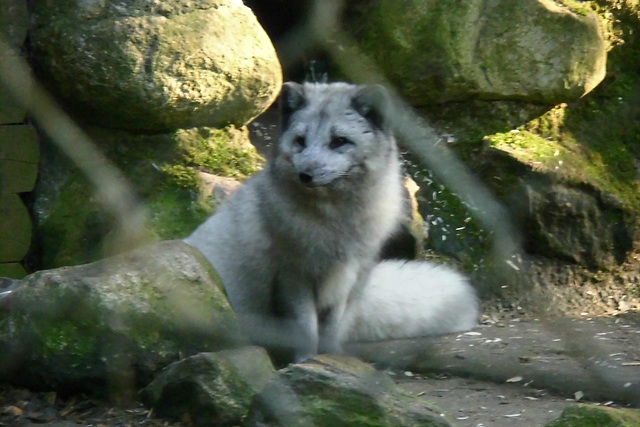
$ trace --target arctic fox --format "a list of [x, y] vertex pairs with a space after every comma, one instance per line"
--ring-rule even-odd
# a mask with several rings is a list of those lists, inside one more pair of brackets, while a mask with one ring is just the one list
[[289, 82], [284, 85], [281, 95], [283, 129], [279, 142], [265, 168], [242, 184], [227, 201], [184, 241], [201, 251], [220, 275], [231, 304], [250, 340], [259, 345], [293, 350], [297, 362], [321, 352], [339, 353], [344, 342], [416, 337], [468, 330], [476, 325], [480, 311], [474, 290], [463, 276], [452, 270], [426, 262], [379, 261], [379, 253], [384, 243], [401, 225], [403, 196], [401, 165], [394, 137], [386, 122], [384, 112], [389, 103], [386, 91], [381, 86], [360, 86], [343, 83], [301, 85]]

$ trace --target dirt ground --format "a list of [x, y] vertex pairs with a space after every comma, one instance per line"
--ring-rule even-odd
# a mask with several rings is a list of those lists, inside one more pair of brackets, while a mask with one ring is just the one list
[[640, 403], [640, 316], [636, 314], [626, 316], [547, 322], [536, 320], [514, 320], [505, 325], [484, 325], [471, 333], [443, 339], [444, 346], [437, 350], [439, 357], [453, 352], [455, 361], [446, 357], [428, 364], [438, 373], [424, 376], [409, 370], [392, 370], [392, 376], [400, 386], [435, 403], [446, 410], [459, 426], [541, 426], [558, 417], [566, 406], [577, 401], [617, 407], [638, 407]]
[[[375, 364], [406, 390], [437, 405], [450, 414], [458, 426], [541, 426], [558, 417], [567, 405], [576, 401], [589, 402], [616, 407], [640, 406], [640, 313], [627, 313], [626, 315], [579, 319], [547, 320], [512, 317], [495, 323], [486, 316], [483, 324], [474, 331], [437, 338], [363, 344], [351, 347], [349, 351]], [[188, 423], [178, 423], [156, 418], [153, 413], [138, 403], [120, 405], [83, 396], [62, 397], [53, 392], [34, 392], [0, 384], [0, 426], [28, 426], [43, 425], [60, 427], [87, 426], [188, 426]]]
[[[390, 373], [403, 388], [428, 400], [447, 410], [459, 426], [541, 426], [560, 415], [562, 410], [567, 403], [564, 398], [554, 396], [542, 391], [510, 385], [499, 385], [462, 378], [441, 376], [428, 378], [420, 376], [406, 377], [404, 373]], [[177, 423], [155, 418], [152, 413], [138, 404], [121, 407], [115, 407], [108, 403], [80, 397], [68, 399], [60, 399], [53, 393], [32, 393], [26, 390], [0, 386], [0, 426], [30, 426], [41, 425], [61, 427], [87, 426], [182, 426], [187, 424]]]
[[546, 423], [558, 417], [567, 404], [566, 399], [550, 394], [543, 390], [538, 390], [515, 385], [503, 384], [494, 384], [463, 378], [443, 376], [439, 378], [406, 378], [398, 380], [399, 385], [411, 392], [421, 396], [443, 408], [452, 416], [456, 424], [461, 427], [494, 426], [498, 427], [517, 426], [542, 426]]

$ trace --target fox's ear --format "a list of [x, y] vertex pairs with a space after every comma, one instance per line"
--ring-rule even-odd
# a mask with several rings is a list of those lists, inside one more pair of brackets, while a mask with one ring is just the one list
[[383, 129], [386, 125], [387, 111], [390, 104], [390, 98], [387, 90], [381, 85], [368, 85], [361, 87], [352, 99], [352, 107], [361, 115], [372, 123], [376, 128]]
[[283, 128], [286, 128], [290, 117], [294, 112], [303, 107], [306, 102], [302, 85], [294, 82], [287, 82], [283, 84], [280, 96], [280, 110]]

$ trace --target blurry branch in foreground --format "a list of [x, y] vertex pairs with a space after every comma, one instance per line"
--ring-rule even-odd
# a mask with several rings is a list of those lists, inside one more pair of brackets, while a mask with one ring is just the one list
[[133, 243], [142, 241], [144, 236], [145, 209], [138, 203], [130, 186], [120, 172], [99, 150], [90, 139], [60, 107], [41, 85], [33, 78], [30, 65], [10, 46], [0, 34], [0, 84], [4, 85], [15, 101], [27, 109], [31, 117], [63, 153], [70, 158], [94, 186], [95, 192], [106, 207], [114, 215], [117, 226], [116, 243], [127, 242]]

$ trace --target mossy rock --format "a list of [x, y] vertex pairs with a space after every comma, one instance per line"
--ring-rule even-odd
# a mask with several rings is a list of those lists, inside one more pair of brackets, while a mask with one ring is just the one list
[[141, 391], [141, 396], [146, 405], [152, 407], [158, 415], [179, 421], [187, 418], [196, 425], [238, 425], [246, 415], [254, 395], [262, 389], [266, 383], [274, 374], [274, 368], [265, 349], [258, 347], [247, 347], [238, 349], [228, 350], [212, 353], [201, 353], [174, 363], [161, 372], [150, 384]]
[[365, 53], [372, 57], [392, 83], [415, 105], [472, 99], [511, 99], [550, 104], [577, 99], [592, 90], [604, 78], [607, 46], [600, 22], [594, 14], [578, 14], [550, 0], [515, 2], [509, 0], [479, 1], [403, 1], [383, 0], [353, 7], [349, 27]]
[[640, 410], [634, 409], [614, 408], [602, 406], [588, 405], [569, 405], [563, 412], [560, 417], [546, 425], [546, 427], [634, 427], [640, 425]]
[[18, 194], [11, 193], [7, 194], [0, 193], [0, 216], [3, 220], [0, 224], [0, 262], [20, 262], [28, 250], [32, 236], [32, 227], [30, 215], [26, 207]]
[[450, 417], [429, 402], [402, 391], [384, 373], [376, 371], [372, 366], [351, 357], [324, 355], [319, 355], [301, 364], [293, 364], [278, 372], [255, 398], [244, 425], [301, 426], [401, 426], [451, 426]]
[[16, 262], [12, 263], [0, 263], [0, 277], [3, 277], [17, 279], [21, 279], [27, 275], [26, 271], [23, 265], [19, 263]]
[[[156, 135], [138, 135], [95, 128], [89, 130], [93, 140], [104, 150], [106, 156], [124, 175], [147, 210], [147, 230], [140, 234], [148, 240], [184, 238], [213, 212], [214, 206], [210, 196], [205, 195], [198, 174], [202, 169], [225, 176], [242, 179], [260, 169], [264, 161], [249, 142], [247, 128], [228, 127], [224, 129], [197, 128]], [[119, 247], [117, 243], [122, 240], [113, 216], [97, 197], [91, 183], [78, 168], [70, 164], [48, 144], [45, 151], [34, 205], [36, 234], [41, 262], [39, 268], [52, 268], [91, 262], [120, 251], [130, 249], [130, 246]]]
[[[640, 192], [637, 163], [640, 154], [638, 113], [640, 109], [640, 85], [637, 78], [637, 64], [640, 59], [640, 6], [625, 2], [603, 0], [596, 2], [579, 2], [584, 15], [596, 10], [608, 29], [606, 35], [612, 49], [608, 55], [608, 75], [602, 83], [586, 96], [574, 102], [548, 107], [512, 101], [477, 101], [447, 104], [422, 110], [435, 127], [450, 135], [450, 147], [469, 165], [472, 170], [514, 214], [515, 228], [523, 233], [524, 248], [537, 260], [573, 264], [590, 269], [615, 269], [619, 263], [627, 258], [640, 230]], [[440, 185], [437, 178], [417, 167], [424, 180], [416, 179], [423, 188], [422, 214], [431, 226], [428, 246], [460, 260], [471, 269], [481, 267], [488, 247], [492, 246], [492, 231], [482, 229], [474, 219], [473, 206], [467, 206]], [[446, 227], [432, 225], [441, 217]], [[447, 230], [456, 232], [443, 235]]]
[[638, 214], [640, 210], [640, 200], [635, 173], [633, 154], [626, 148], [624, 141], [600, 141], [592, 135], [584, 137], [569, 130], [577, 125], [574, 117], [566, 117], [575, 114], [567, 105], [560, 105], [538, 118], [514, 130], [485, 137], [485, 147], [475, 161], [475, 166], [498, 196], [506, 202], [523, 231], [525, 248], [531, 253], [550, 258], [556, 258], [594, 268], [607, 268], [622, 263], [633, 248], [633, 242], [638, 232]]
[[[4, 194], [9, 193], [19, 193], [31, 191], [35, 185], [37, 174], [37, 166], [39, 159], [38, 135], [34, 127], [30, 125], [12, 125], [8, 126], [0, 126], [0, 192]], [[0, 104], [4, 110], [4, 105]]]
[[282, 82], [281, 68], [273, 45], [249, 8], [236, 0], [156, 1], [151, 3], [135, 0], [119, 2], [88, 2], [74, 3], [51, 0], [36, 0], [30, 4], [33, 16], [30, 38], [34, 61], [41, 76], [48, 82], [57, 95], [88, 120], [109, 128], [162, 132], [174, 129], [201, 126], [225, 127], [230, 124], [244, 126], [269, 107], [279, 92]]
[[149, 381], [152, 374], [185, 355], [234, 347], [241, 340], [235, 316], [226, 298], [219, 277], [199, 252], [180, 241], [165, 241], [95, 263], [38, 272], [23, 279], [0, 307], [0, 344], [4, 350], [0, 353], [0, 378], [39, 389], [82, 390], [103, 395], [109, 386], [114, 393], [130, 393]]

